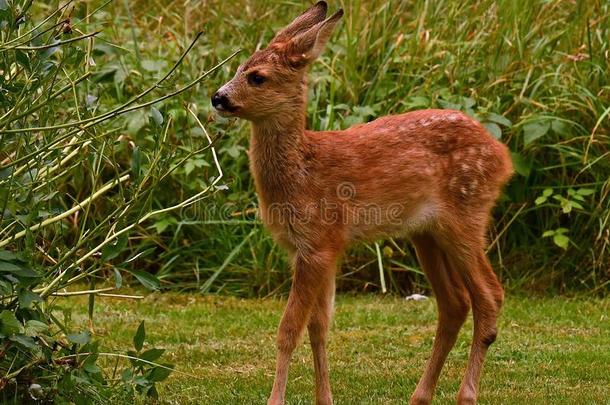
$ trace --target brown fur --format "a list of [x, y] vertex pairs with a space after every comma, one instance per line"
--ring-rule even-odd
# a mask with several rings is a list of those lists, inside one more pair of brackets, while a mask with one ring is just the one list
[[[307, 326], [314, 355], [317, 404], [332, 404], [325, 345], [332, 309], [336, 262], [351, 242], [389, 236], [410, 236], [416, 248], [418, 258], [432, 286], [438, 303], [439, 319], [432, 355], [410, 403], [430, 404], [440, 370], [472, 305], [475, 324], [470, 359], [458, 397], [459, 404], [475, 403], [482, 364], [487, 348], [496, 337], [496, 319], [502, 303], [503, 291], [484, 253], [485, 233], [493, 205], [512, 173], [512, 166], [507, 148], [492, 138], [480, 124], [459, 111], [443, 110], [425, 110], [385, 117], [341, 131], [314, 132], [305, 130], [306, 66], [318, 56], [342, 13], [337, 13], [325, 20], [326, 4], [320, 1], [276, 36], [267, 49], [257, 52], [239, 68], [234, 78], [217, 92], [230, 102], [231, 114], [223, 110], [221, 114], [241, 117], [252, 121], [252, 136], [249, 154], [263, 221], [278, 242], [290, 252], [294, 262], [294, 279], [288, 302], [279, 328], [276, 376], [269, 404], [283, 404], [290, 356]], [[266, 79], [262, 85], [252, 85], [247, 79], [253, 71]]]

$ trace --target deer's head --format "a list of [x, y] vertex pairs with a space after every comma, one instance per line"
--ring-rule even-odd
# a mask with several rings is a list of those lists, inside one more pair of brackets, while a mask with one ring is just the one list
[[254, 121], [264, 120], [271, 115], [293, 112], [297, 109], [302, 110], [306, 94], [306, 82], [305, 78], [307, 67], [320, 55], [336, 24], [344, 13], [342, 9], [326, 19], [327, 4], [321, 0], [302, 14], [275, 36], [266, 49], [257, 51], [244, 63], [239, 67], [234, 77], [217, 91], [211, 99], [213, 106], [222, 116], [235, 116]]

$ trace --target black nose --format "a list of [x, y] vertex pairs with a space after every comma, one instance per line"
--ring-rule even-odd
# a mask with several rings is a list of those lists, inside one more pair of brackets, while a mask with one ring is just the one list
[[220, 106], [220, 108], [224, 108], [226, 109], [230, 104], [228, 99], [225, 95], [221, 95], [217, 92], [212, 96], [211, 100], [213, 107], [218, 109]]

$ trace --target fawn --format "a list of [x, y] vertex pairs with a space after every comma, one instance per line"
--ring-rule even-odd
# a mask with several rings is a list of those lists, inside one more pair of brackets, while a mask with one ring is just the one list
[[488, 348], [496, 336], [496, 320], [503, 301], [503, 290], [484, 252], [486, 231], [492, 207], [512, 173], [511, 159], [506, 146], [492, 138], [480, 124], [459, 111], [443, 110], [423, 110], [385, 117], [341, 131], [309, 131], [305, 129], [306, 81], [307, 67], [319, 56], [343, 13], [342, 9], [326, 19], [327, 5], [322, 1], [311, 7], [275, 36], [266, 49], [257, 51], [239, 67], [234, 77], [214, 94], [211, 102], [220, 115], [238, 117], [251, 121], [250, 165], [258, 195], [261, 219], [276, 241], [288, 251], [293, 261], [293, 281], [288, 301], [278, 330], [276, 374], [268, 405], [284, 404], [288, 369], [291, 356], [306, 326], [313, 353], [317, 404], [332, 404], [326, 349], [327, 333], [332, 314], [337, 260], [351, 242], [390, 236], [409, 236], [437, 299], [438, 323], [431, 356], [411, 398], [411, 404], [429, 404], [444, 362], [472, 306], [474, 321], [474, 335], [466, 372], [457, 399], [460, 404], [475, 404], [482, 365]]

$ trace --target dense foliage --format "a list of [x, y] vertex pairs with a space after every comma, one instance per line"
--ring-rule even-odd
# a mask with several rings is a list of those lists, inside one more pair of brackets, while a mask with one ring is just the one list
[[[313, 67], [310, 81], [309, 126], [314, 129], [337, 129], [385, 115], [423, 108], [458, 108], [480, 119], [492, 133], [510, 146], [517, 172], [495, 212], [496, 220], [490, 232], [490, 255], [506, 287], [546, 292], [574, 290], [607, 291], [610, 274], [610, 80], [610, 5], [603, 1], [432, 1], [368, 1], [330, 2], [330, 8], [343, 6], [347, 14], [322, 57]], [[222, 120], [215, 116], [207, 98], [235, 72], [236, 66], [306, 6], [299, 1], [278, 3], [273, 1], [180, 3], [158, 0], [150, 12], [134, 11], [138, 34], [161, 40], [153, 47], [139, 45], [143, 58], [167, 60], [172, 42], [200, 28], [206, 31], [201, 45], [194, 50], [207, 65], [242, 47], [243, 53], [220, 70], [193, 99], [208, 116], [210, 132], [221, 135], [219, 154], [229, 190], [216, 196], [213, 206], [208, 202], [165, 216], [156, 225], [157, 234], [139, 242], [138, 249], [155, 246], [159, 255], [146, 262], [167, 287], [199, 288], [203, 291], [258, 296], [287, 291], [289, 275], [284, 258], [255, 219], [256, 199], [247, 165], [248, 127], [246, 122]], [[373, 291], [381, 288], [380, 273], [391, 291], [405, 292], [426, 288], [408, 242], [389, 240], [354, 248], [345, 259], [339, 279], [339, 288]], [[202, 157], [188, 162], [176, 190], [196, 190], [210, 158]], [[175, 191], [158, 197], [161, 205], [174, 200]], [[117, 27], [117, 38], [126, 35]]]
[[[180, 150], [178, 143], [168, 142], [170, 123], [186, 119], [186, 113], [176, 119], [170, 114], [164, 115], [151, 105], [171, 98], [197, 85], [209, 72], [182, 86], [167, 83], [194, 44], [184, 48], [182, 57], [147, 89], [120, 99], [103, 97], [108, 88], [115, 86], [120, 69], [127, 70], [113, 50], [117, 47], [108, 41], [95, 42], [96, 29], [107, 21], [108, 16], [86, 4], [55, 6], [34, 5], [31, 1], [1, 1], [0, 6], [0, 300], [0, 395], [2, 402], [24, 403], [33, 400], [79, 404], [97, 402], [119, 395], [125, 400], [142, 395], [156, 397], [156, 383], [166, 378], [173, 368], [169, 365], [157, 363], [164, 350], [153, 348], [143, 350], [145, 331], [141, 323], [134, 339], [134, 350], [123, 354], [101, 352], [92, 337], [95, 332], [93, 318], [95, 298], [97, 294], [121, 298], [139, 298], [107, 293], [122, 286], [122, 272], [128, 272], [148, 288], [157, 289], [160, 282], [148, 272], [127, 265], [146, 253], [123, 257], [112, 266], [110, 261], [122, 255], [128, 244], [129, 233], [145, 225], [147, 220], [165, 212], [184, 207], [210, 193], [220, 176], [177, 205], [153, 209], [154, 192], [162, 188], [165, 179], [189, 157], [212, 146], [192, 106], [183, 107], [199, 125], [201, 143], [195, 136]], [[69, 311], [61, 311], [56, 296], [89, 295], [90, 330], [73, 333]], [[121, 132], [128, 119], [132, 126], [136, 118], [140, 120], [138, 131], [142, 137], [137, 144]], [[97, 366], [99, 356], [125, 360], [111, 368]], [[114, 287], [97, 287], [97, 280], [112, 275]], [[72, 284], [86, 287], [76, 291], [65, 291]], [[163, 94], [154, 99], [146, 96], [161, 89]]]

